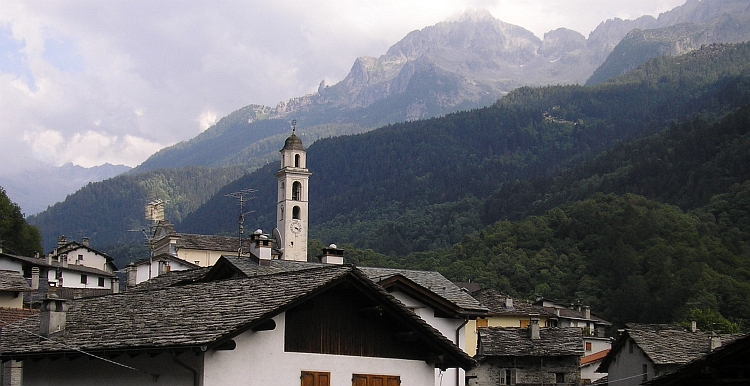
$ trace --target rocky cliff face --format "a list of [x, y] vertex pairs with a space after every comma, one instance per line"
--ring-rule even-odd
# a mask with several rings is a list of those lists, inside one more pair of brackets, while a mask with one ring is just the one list
[[[194, 139], [159, 152], [136, 169], [142, 171], [162, 167], [175, 167], [192, 165], [217, 166], [255, 161], [269, 155], [274, 143], [281, 144], [288, 129], [287, 121], [296, 118], [306, 134], [306, 144], [320, 137], [359, 132], [394, 122], [427, 118], [490, 104], [515, 87], [554, 84], [583, 84], [610, 57], [610, 64], [604, 65], [603, 80], [629, 69], [656, 55], [681, 53], [707, 43], [745, 40], [750, 3], [746, 0], [703, 0], [689, 2], [656, 18], [647, 15], [634, 20], [613, 19], [601, 23], [587, 38], [573, 30], [559, 29], [548, 32], [541, 40], [526, 29], [500, 21], [485, 11], [469, 12], [460, 18], [411, 32], [380, 57], [359, 57], [345, 79], [333, 85], [321, 84], [317, 92], [292, 99], [273, 108], [255, 107], [253, 117], [234, 117], [247, 112], [245, 108], [231, 114]], [[215, 149], [228, 149], [220, 143], [231, 143], [233, 154], [217, 155]], [[618, 55], [609, 57], [619, 43]], [[214, 152], [209, 156], [200, 156], [201, 152]]]
[[586, 83], [592, 86], [627, 72], [654, 57], [662, 55], [680, 55], [712, 43], [736, 43], [750, 40], [750, 2], [735, 0], [704, 0], [702, 1], [690, 1], [680, 7], [661, 15], [657, 21], [659, 28], [647, 29], [635, 29], [629, 32], [617, 45], [602, 65], [598, 67]]

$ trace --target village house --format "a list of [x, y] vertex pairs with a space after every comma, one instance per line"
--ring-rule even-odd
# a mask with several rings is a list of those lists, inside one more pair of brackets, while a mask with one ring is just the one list
[[201, 281], [157, 289], [129, 291], [100, 297], [74, 300], [46, 299], [39, 314], [0, 331], [1, 360], [23, 361], [23, 385], [93, 385], [102, 384], [125, 385], [157, 384], [178, 385], [296, 384], [309, 385], [414, 385], [431, 386], [435, 384], [435, 369], [472, 368], [474, 361], [442, 334], [423, 320], [359, 269], [347, 265], [321, 264], [290, 270], [259, 269], [251, 276], [220, 280]]
[[533, 317], [537, 319], [540, 327], [575, 327], [581, 329], [583, 335], [581, 365], [581, 383], [588, 384], [607, 375], [595, 372], [599, 364], [610, 349], [611, 341], [605, 334], [606, 328], [612, 324], [591, 314], [588, 307], [574, 306], [564, 307], [557, 303], [547, 299], [539, 299], [534, 304], [516, 299], [493, 289], [480, 289], [472, 292], [473, 296], [490, 310], [486, 317], [479, 317], [474, 321], [470, 321], [466, 328], [467, 338], [467, 351], [471, 356], [476, 353], [478, 330], [483, 327], [513, 327], [528, 328]]
[[738, 334], [717, 334], [698, 330], [694, 323], [690, 328], [676, 325], [654, 324], [628, 324], [626, 329], [621, 331], [611, 349], [602, 362], [597, 371], [608, 373], [608, 383], [619, 386], [634, 386], [658, 377], [710, 352], [719, 347], [742, 336]]
[[486, 316], [469, 321], [466, 328], [467, 338], [467, 353], [472, 356], [476, 354], [478, 329], [484, 327], [507, 327], [528, 328], [532, 317], [538, 318], [538, 322], [541, 327], [549, 327], [549, 316], [547, 312], [543, 307], [534, 305], [528, 302], [512, 298], [508, 295], [493, 289], [479, 289], [470, 294], [482, 304], [487, 307], [489, 311]]
[[681, 366], [671, 372], [644, 383], [647, 386], [699, 386], [736, 385], [750, 385], [750, 335], [737, 339], [719, 347], [713, 351]]
[[170, 254], [160, 254], [151, 258], [142, 259], [138, 261], [130, 263], [125, 269], [126, 279], [126, 288], [130, 288], [135, 286], [140, 283], [147, 281], [160, 275], [163, 275], [174, 270], [175, 271], [192, 270], [200, 267], [200, 266]]
[[[167, 220], [157, 221], [156, 227], [153, 232], [153, 252], [155, 256], [170, 255], [176, 257], [193, 265], [204, 267], [211, 266], [223, 255], [237, 255], [240, 245], [237, 237], [180, 233], [175, 231], [174, 226]], [[248, 252], [246, 251], [241, 255], [248, 256]]]
[[534, 317], [527, 328], [509, 327], [481, 327], [478, 332], [479, 342], [476, 358], [478, 365], [467, 373], [467, 386], [521, 385], [580, 385], [579, 366], [583, 343], [581, 328], [540, 327], [538, 321]]
[[30, 307], [41, 299], [47, 296], [50, 291], [55, 292], [57, 297], [68, 298], [100, 295], [119, 291], [119, 280], [115, 273], [117, 269], [111, 257], [90, 247], [88, 239], [84, 238], [82, 242], [69, 241], [62, 235], [58, 240], [58, 246], [43, 257], [29, 257], [0, 253], [0, 269], [20, 272], [30, 285], [31, 290], [24, 293], [24, 306]]

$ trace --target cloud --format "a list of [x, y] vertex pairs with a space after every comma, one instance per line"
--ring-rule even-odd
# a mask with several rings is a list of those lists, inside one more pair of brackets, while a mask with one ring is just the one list
[[410, 31], [438, 23], [470, 8], [485, 8], [501, 20], [526, 27], [541, 37], [543, 33], [558, 27], [572, 28], [586, 34], [601, 21], [613, 17], [635, 17], [645, 13], [661, 12], [680, 4], [683, 0], [571, 0], [564, 2], [549, 0], [524, 1], [510, 0], [322, 0], [313, 2], [297, 0], [262, 1], [258, 0], [209, 2], [194, 0], [175, 2], [159, 1], [95, 2], [84, 0], [49, 2], [5, 0], [0, 3], [0, 141], [4, 146], [0, 162], [23, 153], [56, 164], [72, 162], [83, 166], [106, 162], [135, 166], [159, 148], [194, 137], [221, 117], [250, 103], [271, 105], [315, 91], [321, 79], [332, 85], [344, 78], [359, 55], [379, 56]]
[[202, 131], [203, 131], [214, 125], [217, 121], [217, 116], [215, 112], [211, 111], [204, 111], [197, 120]]

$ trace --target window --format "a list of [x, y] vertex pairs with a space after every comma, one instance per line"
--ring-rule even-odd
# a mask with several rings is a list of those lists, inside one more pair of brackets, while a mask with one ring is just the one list
[[294, 181], [292, 187], [292, 200], [296, 201], [300, 201], [301, 199], [302, 188], [302, 184], [298, 181]]
[[301, 386], [330, 386], [330, 372], [323, 372], [305, 371], [301, 371]]
[[585, 350], [588, 351], [592, 351], [592, 343], [590, 342], [585, 342]]
[[481, 318], [477, 318], [476, 322], [476, 326], [477, 330], [481, 327], [488, 327], [488, 319]]
[[559, 384], [565, 382], [565, 374], [563, 373], [555, 373], [555, 382]]
[[300, 167], [300, 156], [299, 154], [295, 154], [295, 159], [294, 164], [295, 164], [294, 166], [298, 168]]
[[523, 328], [528, 328], [530, 324], [530, 320], [520, 320], [520, 327]]
[[84, 255], [80, 254], [79, 254], [77, 258], [78, 261], [83, 261], [84, 259]]
[[634, 343], [633, 341], [629, 341], [629, 353], [631, 353], [631, 355], [634, 351]]
[[401, 382], [399, 376], [385, 375], [373, 375], [357, 374], [353, 374], [352, 379], [352, 386], [399, 386]]
[[293, 209], [292, 218], [295, 219], [300, 219], [300, 213], [301, 211], [299, 206], [294, 206]]
[[81, 284], [87, 284], [87, 275], [85, 274], [81, 274]]
[[100, 277], [99, 279], [98, 277], [98, 286], [100, 287], [104, 287], [105, 285], [105, 279]]
[[642, 367], [642, 372], [643, 374], [642, 381], [647, 381], [648, 379], [648, 368], [647, 364], [643, 364]]
[[510, 369], [501, 369], [500, 374], [500, 380], [499, 384], [502, 385], [510, 385], [515, 384], [513, 377], [513, 371]]

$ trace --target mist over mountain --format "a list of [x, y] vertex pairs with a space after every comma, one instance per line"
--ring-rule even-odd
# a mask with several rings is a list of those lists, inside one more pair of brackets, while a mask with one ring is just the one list
[[55, 203], [62, 201], [69, 195], [89, 183], [104, 180], [125, 172], [132, 168], [126, 166], [106, 164], [87, 168], [67, 163], [62, 166], [57, 167], [39, 162], [27, 157], [13, 165], [6, 165], [0, 173], [0, 186], [4, 187], [8, 196], [21, 207], [25, 214], [29, 215], [39, 213]]

